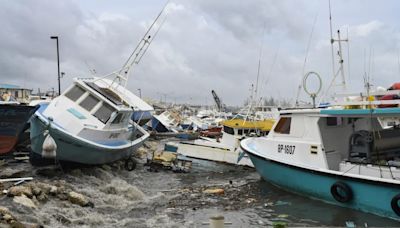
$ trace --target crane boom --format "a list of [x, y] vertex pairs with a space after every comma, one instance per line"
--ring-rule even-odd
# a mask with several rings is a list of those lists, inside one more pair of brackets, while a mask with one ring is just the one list
[[224, 106], [222, 102], [214, 90], [211, 91], [211, 92], [213, 96], [215, 102], [218, 110], [219, 112], [223, 111], [224, 107]]

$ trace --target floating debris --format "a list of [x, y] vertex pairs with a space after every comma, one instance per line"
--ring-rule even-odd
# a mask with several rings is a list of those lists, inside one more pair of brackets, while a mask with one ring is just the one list
[[217, 189], [207, 189], [203, 191], [203, 193], [210, 194], [224, 194], [225, 190], [224, 192], [224, 189], [220, 188], [215, 188]]

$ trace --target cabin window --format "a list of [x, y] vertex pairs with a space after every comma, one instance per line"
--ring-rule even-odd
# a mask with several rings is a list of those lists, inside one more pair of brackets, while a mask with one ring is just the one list
[[121, 122], [122, 122], [124, 115], [123, 113], [118, 113], [118, 114], [111, 123], [113, 124], [117, 124]]
[[73, 101], [75, 101], [85, 93], [85, 90], [84, 90], [78, 86], [74, 86], [73, 88], [68, 91], [65, 95], [67, 97]]
[[281, 117], [274, 130], [274, 132], [282, 134], [290, 134], [291, 118], [289, 117]]
[[230, 127], [224, 126], [224, 132], [228, 134], [234, 135], [234, 129]]
[[326, 118], [327, 124], [327, 126], [341, 126], [343, 123], [343, 118], [341, 117], [328, 117]]
[[244, 129], [244, 134], [247, 135], [249, 134], [249, 129]]
[[98, 99], [94, 96], [90, 94], [88, 94], [90, 95], [86, 97], [80, 104], [80, 106], [87, 110], [88, 111], [92, 110], [95, 105], [99, 102], [99, 99]]
[[94, 114], [94, 116], [98, 118], [101, 122], [106, 123], [109, 119], [114, 110], [111, 106], [107, 104], [103, 104]]
[[238, 135], [243, 135], [243, 129], [238, 129]]

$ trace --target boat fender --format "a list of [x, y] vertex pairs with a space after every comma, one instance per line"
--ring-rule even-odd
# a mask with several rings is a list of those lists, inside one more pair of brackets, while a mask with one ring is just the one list
[[391, 207], [394, 212], [399, 216], [400, 216], [400, 208], [399, 204], [400, 198], [400, 194], [398, 194], [392, 198], [391, 203]]
[[343, 203], [349, 202], [353, 197], [353, 193], [350, 187], [346, 184], [344, 182], [338, 181], [332, 185], [330, 190], [332, 195], [336, 201]]
[[48, 130], [46, 130], [45, 135], [47, 135], [44, 140], [42, 147], [42, 154], [41, 154], [43, 158], [55, 158], [56, 156], [57, 145], [55, 141], [51, 135], [49, 134]]

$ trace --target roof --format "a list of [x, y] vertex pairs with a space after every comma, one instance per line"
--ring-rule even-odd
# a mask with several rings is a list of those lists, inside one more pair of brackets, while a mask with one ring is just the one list
[[319, 112], [322, 114], [340, 116], [363, 116], [368, 115], [379, 116], [392, 115], [390, 116], [396, 115], [400, 115], [400, 108], [378, 108], [374, 109], [324, 109]]
[[7, 84], [0, 84], [0, 89], [19, 89], [30, 90], [32, 89], [23, 88], [17, 85]]
[[20, 86], [9, 84], [0, 84], [0, 88], [11, 89], [20, 89]]
[[234, 128], [240, 128], [255, 129], [259, 129], [263, 131], [270, 131], [275, 121], [273, 120], [268, 120], [252, 121], [248, 120], [248, 121], [240, 119], [232, 119], [230, 120], [222, 121], [221, 123], [222, 125]]

